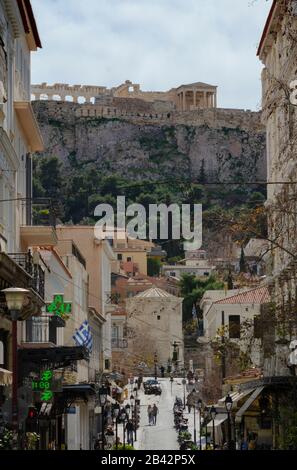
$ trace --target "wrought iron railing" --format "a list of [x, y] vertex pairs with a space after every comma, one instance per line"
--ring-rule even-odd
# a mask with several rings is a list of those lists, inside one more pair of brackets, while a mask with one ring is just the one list
[[128, 344], [127, 339], [123, 339], [113, 338], [111, 340], [111, 344], [113, 349], [124, 349], [128, 347]]
[[33, 317], [26, 321], [26, 334], [24, 340], [29, 343], [50, 343], [57, 344], [57, 331], [55, 322], [51, 319], [53, 318], [48, 316], [46, 317]]
[[44, 299], [45, 293], [44, 287], [45, 279], [44, 271], [39, 264], [35, 264], [33, 256], [29, 250], [28, 252], [24, 253], [9, 253], [8, 256], [12, 259], [23, 269], [31, 276], [28, 287], [32, 288], [36, 293], [38, 293], [41, 298]]
[[31, 203], [31, 223], [27, 225], [40, 225], [56, 227], [56, 219], [59, 212], [59, 208], [57, 203], [48, 198], [34, 198]]

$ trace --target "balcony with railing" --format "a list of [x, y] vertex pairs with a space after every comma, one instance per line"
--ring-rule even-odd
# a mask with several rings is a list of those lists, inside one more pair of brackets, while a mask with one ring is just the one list
[[33, 198], [30, 209], [31, 217], [30, 223], [27, 225], [40, 226], [49, 226], [56, 227], [56, 219], [59, 212], [57, 205], [51, 199], [47, 198]]
[[21, 242], [24, 247], [37, 246], [55, 246], [57, 243], [57, 238], [55, 229], [56, 225], [56, 218], [58, 214], [58, 209], [49, 198], [39, 198], [37, 199], [28, 199], [26, 202], [26, 211], [27, 215], [25, 224], [21, 226], [20, 231]]
[[47, 316], [42, 316], [40, 317], [33, 317], [25, 322], [25, 329], [22, 341], [23, 345], [30, 344], [31, 347], [33, 343], [34, 344], [38, 344], [38, 348], [42, 345], [46, 346], [45, 347], [57, 345], [57, 325], [55, 317]]
[[28, 252], [24, 253], [9, 253], [8, 256], [30, 276], [29, 283], [28, 287], [30, 288], [42, 298], [40, 299], [44, 299], [45, 291], [44, 292], [45, 275], [43, 270], [40, 264], [34, 262], [34, 257], [29, 250]]
[[123, 338], [112, 338], [111, 341], [112, 348], [113, 350], [118, 349], [126, 349], [128, 347], [128, 343], [127, 339]]

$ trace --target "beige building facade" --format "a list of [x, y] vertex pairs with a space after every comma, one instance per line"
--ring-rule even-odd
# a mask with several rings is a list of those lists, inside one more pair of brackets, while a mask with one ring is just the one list
[[88, 226], [58, 226], [56, 230], [59, 241], [68, 240], [73, 240], [86, 261], [86, 268], [89, 275], [89, 287], [88, 298], [89, 306], [92, 312], [97, 314], [105, 319], [103, 330], [102, 359], [103, 363], [103, 369], [108, 371], [112, 368], [111, 336], [111, 314], [114, 309], [111, 297], [111, 279], [112, 265], [116, 259], [109, 240], [99, 240], [95, 238], [94, 231], [94, 227]]
[[[269, 184], [267, 190], [267, 207], [269, 219], [269, 239], [275, 241], [271, 245], [271, 266], [269, 282], [274, 301], [276, 305], [276, 317], [282, 326], [282, 335], [289, 343], [296, 330], [296, 324], [293, 320], [297, 303], [296, 291], [297, 284], [296, 241], [297, 237], [296, 210], [297, 198], [296, 194], [297, 166], [297, 107], [293, 100], [293, 90], [290, 85], [296, 78], [297, 54], [297, 2], [292, 0], [273, 1], [258, 50], [258, 55], [264, 66], [262, 74], [262, 122], [266, 126], [267, 146], [267, 171]], [[267, 359], [267, 374], [272, 375], [286, 375], [290, 373], [286, 364], [289, 353], [288, 344], [280, 341], [275, 344], [275, 357], [279, 359]], [[288, 328], [289, 321], [292, 326]]]
[[136, 337], [142, 338], [143, 349], [147, 345], [152, 356], [157, 352], [158, 365], [166, 367], [169, 360], [172, 360], [174, 348], [173, 344], [176, 342], [178, 354], [177, 363], [177, 368], [182, 368], [184, 364], [184, 348], [182, 324], [182, 298], [176, 297], [161, 289], [153, 287], [126, 300], [127, 322], [127, 327], [130, 332], [130, 340]]
[[[23, 1], [19, 2], [15, 0], [7, 1], [1, 0], [0, 5], [0, 36], [1, 40], [0, 47], [0, 197], [1, 201], [0, 206], [0, 251], [15, 252], [20, 249], [20, 227], [29, 223], [31, 218], [30, 205], [24, 204], [21, 198], [32, 197], [32, 164], [31, 153], [43, 149], [43, 142], [30, 102], [31, 53], [41, 47], [41, 43], [33, 16], [29, 16], [27, 8], [23, 6]], [[25, 16], [20, 15], [22, 10]]]

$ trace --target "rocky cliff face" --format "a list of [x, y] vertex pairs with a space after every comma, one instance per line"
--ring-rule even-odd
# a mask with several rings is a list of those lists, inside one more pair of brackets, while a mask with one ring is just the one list
[[118, 173], [130, 180], [155, 179], [167, 177], [198, 177], [203, 165], [207, 176], [211, 180], [253, 181], [266, 179], [265, 133], [260, 123], [260, 114], [235, 110], [203, 110], [190, 112], [155, 116], [138, 113], [108, 113], [101, 109], [100, 115], [94, 112], [94, 105], [87, 106], [66, 102], [35, 101], [33, 105], [45, 143], [44, 156], [58, 156], [62, 162], [65, 173], [92, 162], [106, 174]]

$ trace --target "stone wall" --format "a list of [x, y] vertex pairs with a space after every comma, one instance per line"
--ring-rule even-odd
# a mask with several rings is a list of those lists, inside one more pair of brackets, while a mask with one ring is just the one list
[[[241, 129], [249, 132], [264, 133], [264, 128], [261, 122], [261, 113], [248, 110], [219, 108], [213, 109], [202, 109], [184, 112], [180, 112], [167, 108], [162, 112], [157, 112], [155, 108], [154, 104], [135, 99], [115, 98], [111, 101], [110, 106], [82, 104], [69, 102], [51, 101], [32, 102], [38, 114], [41, 109], [46, 108], [51, 119], [64, 119], [67, 121], [82, 117], [102, 117], [111, 119], [116, 118], [131, 122], [148, 124], [146, 123], [162, 124], [168, 123], [173, 125], [204, 126], [217, 129], [224, 128]], [[163, 103], [159, 106], [166, 106], [167, 103]]]

